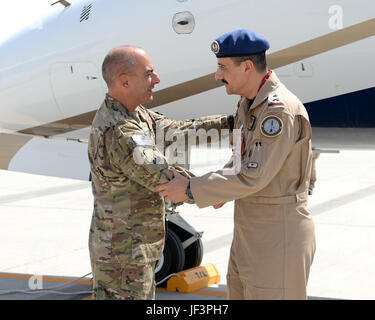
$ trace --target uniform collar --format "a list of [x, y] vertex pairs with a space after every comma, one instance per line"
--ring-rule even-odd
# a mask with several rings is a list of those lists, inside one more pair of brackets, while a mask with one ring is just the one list
[[[144, 108], [142, 105], [138, 106], [135, 112], [130, 112], [123, 104], [113, 97], [108, 94], [106, 94], [105, 104], [107, 108], [112, 114], [116, 120], [117, 121], [122, 121], [124, 118], [131, 121], [135, 124], [141, 129], [143, 128], [141, 124], [141, 122], [146, 122], [147, 124], [148, 120], [147, 113], [145, 113]], [[149, 128], [151, 130], [149, 126], [147, 125]]]
[[259, 91], [253, 103], [250, 108], [252, 110], [259, 106], [265, 99], [267, 99], [271, 92], [272, 92], [279, 86], [280, 82], [274, 71], [272, 71], [272, 72], [268, 79], [263, 85]]
[[[131, 112], [120, 102], [118, 100], [111, 96], [107, 93], [105, 99], [107, 107], [115, 111], [120, 113], [121, 115], [125, 117], [129, 117], [133, 118], [133, 116]], [[140, 111], [139, 110], [139, 107], [137, 107], [136, 112]]]

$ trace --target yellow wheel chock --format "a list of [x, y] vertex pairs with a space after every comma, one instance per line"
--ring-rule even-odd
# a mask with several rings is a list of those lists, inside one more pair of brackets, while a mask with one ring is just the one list
[[190, 293], [211, 285], [216, 284], [220, 282], [220, 276], [217, 269], [213, 264], [207, 264], [202, 266], [196, 267], [182, 271], [178, 272], [178, 276], [172, 276], [167, 282], [167, 291], [176, 292], [186, 293]]

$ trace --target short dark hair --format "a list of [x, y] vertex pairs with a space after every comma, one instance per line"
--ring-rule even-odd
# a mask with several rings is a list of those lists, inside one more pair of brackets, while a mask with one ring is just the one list
[[267, 71], [267, 66], [265, 50], [262, 52], [246, 56], [244, 56], [232, 57], [232, 59], [237, 66], [241, 64], [243, 61], [250, 60], [252, 61], [257, 72], [263, 72]]
[[125, 46], [120, 46], [113, 49], [107, 54], [103, 62], [102, 67], [102, 74], [103, 78], [107, 84], [108, 88], [114, 85], [116, 77], [122, 73], [129, 74], [134, 74], [137, 64], [137, 60], [134, 54], [133, 50], [120, 50], [124, 48], [135, 49], [140, 49], [142, 48], [132, 46], [124, 45]]

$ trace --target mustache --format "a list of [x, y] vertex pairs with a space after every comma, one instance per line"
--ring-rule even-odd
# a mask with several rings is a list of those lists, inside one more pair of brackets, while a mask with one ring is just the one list
[[228, 82], [224, 79], [221, 80], [221, 81], [226, 84], [228, 84]]

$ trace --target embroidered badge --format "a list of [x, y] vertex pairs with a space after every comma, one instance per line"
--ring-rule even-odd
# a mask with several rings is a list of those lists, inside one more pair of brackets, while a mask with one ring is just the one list
[[220, 47], [218, 42], [216, 41], [214, 41], [211, 45], [211, 50], [216, 54], [220, 51]]
[[275, 137], [280, 135], [282, 131], [283, 127], [283, 123], [281, 119], [275, 115], [271, 115], [264, 118], [261, 124], [261, 132], [264, 136], [269, 137]]
[[270, 95], [268, 101], [268, 105], [269, 107], [280, 106], [285, 106], [283, 102], [282, 101], [280, 94], [276, 93], [275, 93], [271, 96]]

